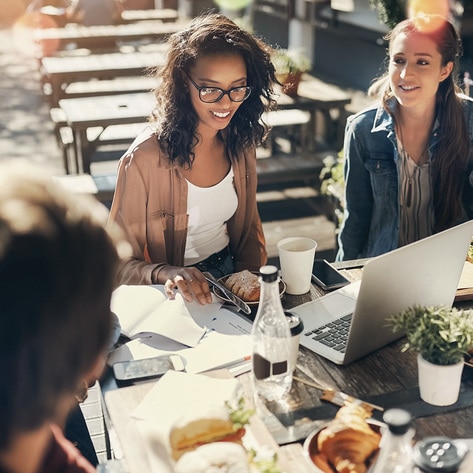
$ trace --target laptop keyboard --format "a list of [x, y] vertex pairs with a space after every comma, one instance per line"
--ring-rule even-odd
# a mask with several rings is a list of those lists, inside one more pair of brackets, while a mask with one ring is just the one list
[[311, 331], [305, 332], [304, 336], [310, 336], [312, 339], [320, 342], [327, 346], [332, 348], [342, 353], [346, 351], [346, 346], [352, 318], [353, 314], [349, 314], [319, 327]]

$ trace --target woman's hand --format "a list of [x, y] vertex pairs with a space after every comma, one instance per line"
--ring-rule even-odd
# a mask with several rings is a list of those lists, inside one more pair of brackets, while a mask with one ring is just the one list
[[169, 266], [161, 271], [161, 277], [164, 276], [165, 282], [164, 287], [166, 295], [170, 299], [174, 299], [176, 289], [180, 292], [186, 301], [191, 302], [196, 299], [201, 305], [212, 303], [212, 298], [208, 284], [204, 276], [201, 271], [194, 267], [183, 267]]

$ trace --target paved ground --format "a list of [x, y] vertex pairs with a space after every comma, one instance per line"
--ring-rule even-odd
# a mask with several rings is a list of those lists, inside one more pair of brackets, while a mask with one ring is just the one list
[[41, 165], [53, 174], [63, 174], [61, 155], [56, 145], [48, 113], [48, 108], [40, 93], [37, 63], [33, 56], [32, 46], [26, 34], [17, 36], [11, 29], [0, 29], [0, 99], [1, 103], [0, 126], [0, 159], [12, 158], [16, 159], [25, 158]]

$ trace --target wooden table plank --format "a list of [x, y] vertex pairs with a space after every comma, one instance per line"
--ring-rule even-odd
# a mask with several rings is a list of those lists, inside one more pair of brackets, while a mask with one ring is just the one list
[[93, 79], [115, 79], [119, 77], [127, 77], [134, 76], [139, 79], [151, 68], [158, 66], [164, 61], [164, 56], [168, 46], [163, 44], [163, 48], [147, 53], [136, 52], [130, 53], [119, 53], [95, 54], [83, 56], [63, 57], [49, 57], [41, 59], [40, 68], [41, 80], [43, 84], [51, 83], [51, 105], [56, 106], [58, 102], [64, 95], [68, 85], [75, 82]]
[[[325, 82], [318, 78], [307, 73], [304, 73], [296, 96], [289, 96], [285, 94], [277, 87], [275, 91], [278, 110], [295, 110], [309, 113], [310, 119], [307, 127], [306, 146], [305, 151], [316, 151], [317, 133], [323, 129], [321, 136], [326, 145], [335, 147], [338, 151], [340, 142], [342, 141], [342, 135], [346, 113], [346, 108], [351, 102], [351, 96], [341, 88]], [[321, 127], [318, 126], [317, 115], [321, 115], [324, 121]], [[273, 117], [275, 125], [277, 123], [277, 112]]]
[[121, 18], [123, 23], [133, 23], [141, 21], [145, 21], [156, 20], [163, 22], [174, 22], [178, 20], [179, 14], [177, 10], [169, 8], [165, 8], [161, 9], [132, 10], [123, 10], [121, 13]]
[[90, 158], [95, 148], [94, 144], [88, 141], [87, 128], [99, 126], [105, 128], [111, 125], [143, 122], [144, 125], [154, 106], [154, 96], [150, 93], [138, 93], [136, 94], [127, 94], [70, 99], [63, 99], [59, 101], [59, 106], [64, 110], [67, 122], [74, 134], [74, 150], [76, 159], [79, 163], [79, 171], [90, 173]]
[[89, 26], [85, 26], [74, 24], [70, 24], [63, 28], [54, 28], [36, 29], [34, 35], [35, 40], [41, 48], [43, 57], [49, 56], [71, 44], [78, 48], [99, 49], [104, 48], [105, 43], [109, 44], [109, 47], [114, 44], [145, 40], [162, 42], [166, 40], [168, 36], [183, 29], [188, 23], [179, 21], [167, 23], [163, 23], [159, 21], [144, 21], [142, 22], [118, 25]]
[[[342, 89], [334, 85], [325, 82], [307, 73], [304, 73], [299, 87], [297, 96], [289, 96], [280, 92], [278, 100], [278, 108], [283, 109], [288, 109], [295, 108], [310, 112], [311, 116], [310, 124], [308, 128], [311, 139], [307, 150], [312, 151], [316, 149], [317, 119], [317, 113], [321, 114], [324, 120], [324, 126], [325, 130], [324, 137], [325, 144], [338, 146], [341, 140], [341, 133], [342, 127], [338, 120], [344, 118], [345, 107], [351, 103], [351, 98], [349, 94]], [[335, 112], [337, 118], [332, 118], [331, 112]]]

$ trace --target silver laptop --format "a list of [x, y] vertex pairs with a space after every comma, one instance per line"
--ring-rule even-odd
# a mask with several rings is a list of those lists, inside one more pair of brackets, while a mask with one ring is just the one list
[[320, 299], [297, 306], [290, 311], [302, 317], [305, 331], [301, 335], [300, 344], [314, 352], [338, 364], [348, 364], [401, 337], [401, 333], [393, 333], [391, 328], [386, 322], [386, 318], [416, 304], [426, 306], [441, 305], [452, 306], [468, 250], [473, 234], [473, 220], [369, 260], [364, 267], [361, 281], [349, 285], [328, 294]]

